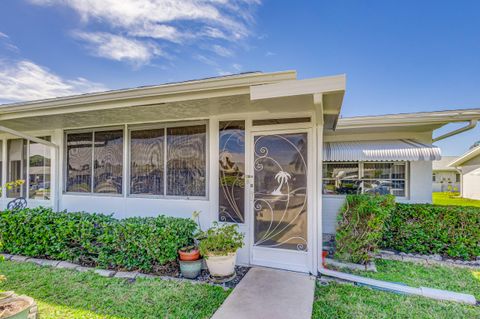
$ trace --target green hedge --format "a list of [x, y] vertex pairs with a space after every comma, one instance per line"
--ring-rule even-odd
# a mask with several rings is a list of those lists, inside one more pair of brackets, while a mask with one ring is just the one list
[[362, 194], [364, 195], [347, 195], [345, 203], [338, 217], [338, 226], [336, 236], [336, 252], [335, 256], [340, 259], [357, 263], [367, 263], [371, 258], [371, 254], [377, 250], [382, 238], [383, 230], [385, 221], [388, 217], [395, 206], [395, 198], [391, 195], [382, 196]]
[[130, 270], [137, 269], [148, 271], [175, 259], [179, 248], [192, 242], [196, 225], [193, 220], [161, 216], [148, 218], [131, 218], [119, 220], [107, 215], [78, 212], [55, 212], [50, 209], [41, 207], [32, 209], [25, 209], [17, 212], [5, 211], [0, 212], [0, 241], [3, 245], [2, 250], [8, 253], [36, 257], [78, 262], [84, 264], [109, 268], [122, 268]]
[[385, 223], [385, 227], [382, 246], [404, 252], [426, 254], [438, 254], [449, 257], [467, 259], [474, 259], [480, 255], [480, 208], [475, 207], [455, 206], [442, 206], [427, 204], [403, 204], [397, 203], [395, 209]]

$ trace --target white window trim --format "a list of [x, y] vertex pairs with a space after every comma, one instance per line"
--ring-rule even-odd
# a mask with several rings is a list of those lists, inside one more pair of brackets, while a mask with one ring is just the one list
[[[410, 162], [408, 161], [355, 161], [328, 161], [324, 161], [323, 164], [354, 164], [358, 165], [358, 173], [360, 181], [379, 180], [401, 181], [405, 181], [405, 196], [398, 196], [392, 195], [396, 197], [394, 198], [405, 200], [410, 198]], [[389, 164], [400, 164], [400, 163], [405, 165], [405, 179], [364, 179], [364, 163]], [[324, 175], [321, 182], [322, 192], [322, 196], [326, 198], [343, 198], [347, 196], [347, 194], [323, 194], [323, 180], [337, 180], [334, 178], [328, 178]], [[362, 195], [363, 193], [363, 187], [362, 189]]]

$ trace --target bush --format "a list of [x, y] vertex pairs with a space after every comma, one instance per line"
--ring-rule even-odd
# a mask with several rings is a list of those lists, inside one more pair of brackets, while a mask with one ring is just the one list
[[393, 210], [395, 206], [395, 200], [393, 195], [383, 195], [383, 196], [362, 194], [363, 195], [346, 195], [346, 201], [338, 218], [339, 222], [336, 235], [336, 257], [342, 260], [349, 261], [356, 263], [366, 263], [371, 259], [371, 254], [377, 250], [382, 238], [385, 221]]
[[163, 216], [159, 216], [154, 218], [144, 218], [136, 217], [124, 219], [108, 225], [100, 240], [103, 244], [103, 248], [100, 252], [98, 264], [115, 268], [122, 267], [129, 269], [139, 269], [147, 271], [152, 269], [152, 267], [162, 265], [168, 262], [176, 259], [178, 250], [183, 247], [189, 244], [193, 241], [193, 233], [196, 228], [196, 224], [191, 220]]
[[161, 216], [153, 218], [130, 218], [122, 220], [118, 220], [108, 215], [77, 212], [70, 213], [64, 212], [53, 212], [51, 208], [41, 208], [27, 209], [15, 212], [7, 211], [0, 212], [0, 240], [3, 245], [2, 250], [8, 253], [36, 257], [78, 262], [82, 264], [111, 268], [140, 269], [146, 271], [150, 271], [156, 266], [175, 260], [177, 250], [181, 247], [192, 242], [196, 225], [192, 220]]
[[455, 258], [470, 259], [474, 259], [480, 255], [480, 208], [460, 206], [442, 206], [427, 204], [397, 204], [395, 209], [386, 221], [382, 247], [389, 248], [408, 253], [433, 254], [438, 254]]
[[208, 258], [209, 255], [226, 255], [229, 253], [234, 253], [244, 245], [243, 238], [244, 240], [244, 234], [239, 232], [237, 224], [228, 224], [218, 225], [218, 223], [214, 223], [214, 226], [199, 235], [200, 240], [199, 247], [200, 253], [204, 256]]

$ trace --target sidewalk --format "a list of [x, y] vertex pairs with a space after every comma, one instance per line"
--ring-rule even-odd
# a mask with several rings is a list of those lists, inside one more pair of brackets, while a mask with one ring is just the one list
[[310, 319], [311, 317], [315, 286], [315, 278], [308, 275], [287, 271], [277, 270], [266, 268], [252, 268], [238, 285], [213, 316], [212, 319], [254, 319], [258, 318], [293, 319]]

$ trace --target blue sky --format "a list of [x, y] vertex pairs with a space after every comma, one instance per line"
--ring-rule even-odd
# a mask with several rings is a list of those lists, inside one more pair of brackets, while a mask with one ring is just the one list
[[[296, 69], [300, 78], [304, 78], [343, 73], [347, 74], [347, 92], [342, 112], [343, 116], [367, 115], [480, 107], [480, 1], [295, 1], [273, 0], [121, 0], [2, 0], [0, 4], [0, 103], [184, 80], [248, 71], [274, 71]], [[445, 155], [460, 155], [476, 140], [480, 140], [480, 128], [438, 143]]]

